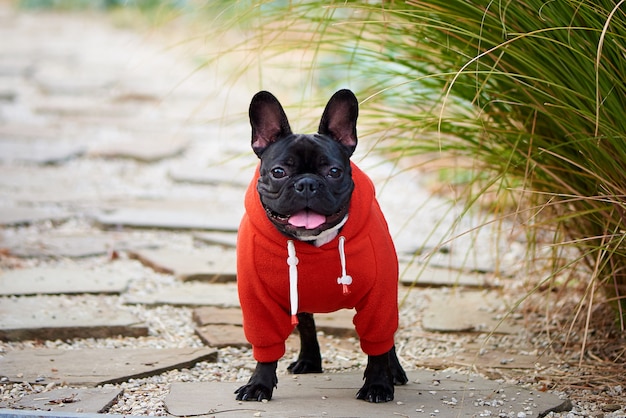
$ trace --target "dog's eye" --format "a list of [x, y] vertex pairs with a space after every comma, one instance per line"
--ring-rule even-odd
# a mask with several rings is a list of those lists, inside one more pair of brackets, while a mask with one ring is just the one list
[[286, 172], [283, 168], [279, 167], [278, 167], [271, 169], [271, 173], [274, 178], [282, 178], [286, 176]]
[[342, 172], [342, 170], [336, 167], [334, 167], [330, 169], [328, 173], [328, 177], [334, 178], [338, 178], [341, 176]]

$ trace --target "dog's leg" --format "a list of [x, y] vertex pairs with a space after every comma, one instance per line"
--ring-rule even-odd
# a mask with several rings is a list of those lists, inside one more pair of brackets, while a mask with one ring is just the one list
[[368, 363], [364, 375], [365, 382], [361, 389], [356, 394], [357, 399], [362, 399], [369, 402], [378, 403], [392, 401], [394, 398], [394, 383], [396, 379], [392, 370], [393, 357], [397, 363], [394, 368], [399, 367], [401, 372], [398, 378], [399, 383], [406, 378], [400, 365], [395, 354], [395, 346], [390, 351], [381, 355], [373, 356], [368, 356]]
[[318, 343], [315, 324], [313, 314], [307, 313], [297, 313], [298, 323], [297, 327], [300, 337], [301, 347], [299, 355], [297, 360], [288, 366], [288, 371], [295, 374], [314, 373], [321, 373], [322, 371], [320, 348]]
[[395, 346], [388, 352], [389, 360], [389, 365], [390, 367], [394, 385], [403, 385], [408, 382], [408, 378], [399, 361], [396, 353]]
[[236, 400], [253, 401], [271, 400], [274, 387], [277, 387], [277, 377], [276, 373], [277, 365], [277, 361], [273, 362], [265, 363], [258, 362], [254, 371], [247, 384], [238, 388], [235, 392], [236, 396]]

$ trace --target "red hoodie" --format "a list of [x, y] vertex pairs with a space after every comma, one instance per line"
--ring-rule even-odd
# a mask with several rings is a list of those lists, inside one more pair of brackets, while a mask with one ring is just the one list
[[[363, 351], [369, 355], [381, 355], [392, 348], [398, 324], [397, 294], [398, 260], [386, 223], [375, 196], [373, 182], [353, 163], [352, 174], [355, 185], [349, 209], [348, 219], [337, 237], [318, 248], [308, 243], [289, 238], [277, 231], [266, 215], [257, 192], [258, 169], [247, 190], [245, 198], [245, 214], [240, 225], [237, 247], [237, 275], [239, 297], [243, 313], [244, 332], [253, 349], [254, 358], [260, 362], [270, 362], [279, 360], [285, 353], [285, 341], [293, 329], [290, 297], [297, 298], [298, 312], [325, 313], [345, 308], [356, 308], [356, 314], [353, 320]], [[288, 263], [288, 241], [293, 241], [297, 259], [297, 293], [290, 293], [290, 276]], [[339, 248], [340, 237], [344, 237], [345, 253], [345, 268], [353, 283], [348, 284], [349, 294], [344, 294], [342, 285], [337, 282], [342, 273]]]

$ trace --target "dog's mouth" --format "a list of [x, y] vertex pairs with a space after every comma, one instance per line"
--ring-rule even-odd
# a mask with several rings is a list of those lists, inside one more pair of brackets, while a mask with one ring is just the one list
[[268, 208], [265, 208], [268, 216], [274, 223], [290, 227], [307, 230], [324, 229], [324, 225], [332, 226], [345, 217], [347, 206], [342, 206], [336, 213], [327, 216], [306, 208], [290, 215], [283, 215], [275, 212]]

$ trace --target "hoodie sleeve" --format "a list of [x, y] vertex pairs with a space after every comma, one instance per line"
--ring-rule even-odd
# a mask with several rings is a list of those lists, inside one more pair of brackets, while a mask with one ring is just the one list
[[357, 312], [354, 318], [355, 327], [360, 339], [361, 348], [367, 355], [380, 355], [390, 350], [393, 346], [395, 333], [398, 327], [398, 267], [397, 256], [382, 213], [375, 201], [372, 206], [371, 229], [369, 236], [370, 244], [375, 250], [375, 258], [371, 261], [374, 275], [371, 289], [365, 297], [359, 301], [355, 307]]
[[270, 294], [271, 288], [260, 280], [256, 263], [263, 262], [256, 255], [260, 237], [256, 234], [246, 215], [241, 223], [238, 237], [237, 278], [238, 292], [243, 314], [243, 327], [246, 338], [252, 344], [254, 358], [260, 362], [270, 362], [279, 360], [285, 353], [285, 341], [294, 328], [291, 322], [288, 307], [282, 305]]

